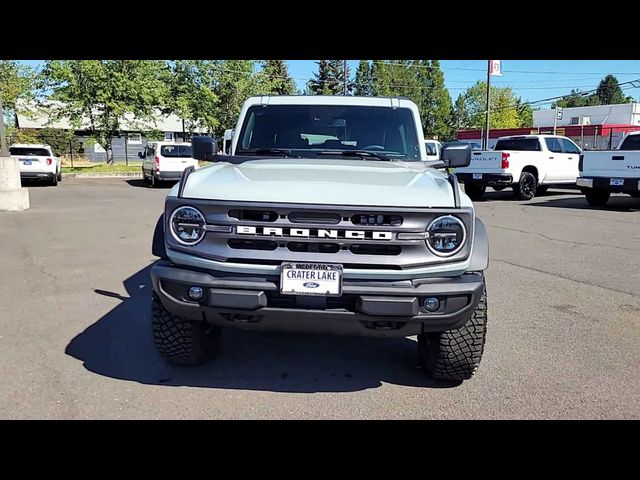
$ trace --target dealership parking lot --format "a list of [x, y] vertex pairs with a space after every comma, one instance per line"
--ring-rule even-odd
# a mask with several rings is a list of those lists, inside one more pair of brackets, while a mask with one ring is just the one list
[[489, 192], [476, 210], [489, 229], [491, 261], [487, 275], [490, 316], [486, 350], [477, 377], [458, 386], [431, 381], [415, 367], [415, 339], [369, 339], [225, 330], [220, 357], [208, 365], [186, 369], [169, 366], [160, 359], [153, 346], [149, 322], [151, 238], [167, 189], [149, 189], [138, 179], [65, 179], [59, 187], [30, 186], [31, 210], [21, 213], [0, 213], [0, 418], [356, 418], [360, 419], [525, 418], [640, 418], [640, 267], [640, 200], [614, 195], [606, 210], [590, 209], [576, 190], [553, 190], [528, 202], [514, 201], [510, 191]]

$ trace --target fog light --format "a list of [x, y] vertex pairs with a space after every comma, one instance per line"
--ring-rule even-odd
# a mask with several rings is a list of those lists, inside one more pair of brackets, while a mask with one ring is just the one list
[[434, 297], [427, 297], [424, 302], [424, 308], [428, 311], [430, 312], [434, 312], [438, 310], [440, 305], [438, 298]]
[[204, 292], [202, 288], [197, 286], [193, 286], [189, 288], [188, 294], [189, 298], [193, 299], [194, 300], [199, 300], [203, 298]]

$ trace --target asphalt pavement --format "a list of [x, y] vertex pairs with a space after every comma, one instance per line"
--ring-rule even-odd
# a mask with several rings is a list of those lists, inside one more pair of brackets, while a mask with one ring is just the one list
[[478, 214], [488, 227], [492, 260], [487, 272], [489, 311], [488, 335], [484, 356], [476, 377], [459, 385], [432, 381], [416, 367], [415, 339], [371, 339], [225, 330], [219, 358], [196, 369], [168, 366], [157, 354], [152, 343], [149, 308], [150, 296], [151, 235], [168, 189], [150, 189], [137, 179], [66, 179], [57, 187], [30, 185], [31, 210], [20, 213], [0, 213], [0, 418], [103, 419], [117, 418], [352, 419], [527, 419], [640, 418], [640, 200], [615, 195], [606, 209], [590, 209], [578, 191], [553, 190], [528, 202], [514, 200], [510, 191], [492, 192], [476, 205]]

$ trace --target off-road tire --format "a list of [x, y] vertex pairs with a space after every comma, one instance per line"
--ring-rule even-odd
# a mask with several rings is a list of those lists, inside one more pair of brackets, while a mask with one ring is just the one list
[[484, 195], [486, 190], [486, 186], [470, 184], [466, 184], [464, 188], [465, 192], [471, 200], [476, 201], [481, 200]]
[[513, 188], [514, 194], [518, 200], [530, 200], [534, 198], [536, 192], [537, 186], [537, 181], [534, 174], [525, 170], [524, 172], [522, 172], [518, 183], [514, 184]]
[[536, 188], [536, 192], [535, 195], [538, 196], [543, 195], [548, 191], [549, 187], [548, 185], [540, 185]]
[[152, 292], [152, 326], [155, 346], [160, 354], [170, 363], [183, 366], [192, 366], [199, 365], [215, 357], [219, 350], [220, 341], [222, 328], [211, 325], [201, 321], [193, 321], [170, 313], [162, 304], [157, 294]]
[[585, 189], [584, 193], [587, 202], [590, 206], [597, 207], [602, 207], [606, 205], [610, 197], [610, 192], [606, 190], [598, 189]]
[[418, 334], [418, 353], [419, 363], [423, 370], [431, 377], [436, 379], [460, 381], [471, 378], [478, 368], [484, 349], [487, 327], [487, 309], [486, 288], [483, 286], [483, 292], [479, 303], [466, 323], [460, 328], [443, 332]]

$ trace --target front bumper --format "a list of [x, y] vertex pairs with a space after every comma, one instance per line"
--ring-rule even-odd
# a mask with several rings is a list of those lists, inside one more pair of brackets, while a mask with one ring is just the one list
[[21, 179], [40, 179], [53, 180], [56, 174], [52, 172], [25, 171], [21, 171], [20, 174]]
[[455, 173], [455, 174], [460, 182], [466, 184], [497, 186], [507, 186], [514, 183], [512, 175], [508, 174], [492, 174], [482, 173], [482, 178], [478, 179], [473, 178], [474, 173]]
[[623, 178], [623, 185], [611, 185], [611, 180], [620, 177], [578, 177], [576, 182], [578, 187], [583, 188], [589, 188], [609, 191], [613, 193], [636, 193], [640, 192], [640, 178]]
[[[158, 294], [163, 305], [173, 314], [222, 326], [234, 326], [247, 329], [266, 330], [304, 331], [318, 333], [392, 337], [404, 337], [428, 331], [443, 331], [459, 328], [466, 322], [478, 304], [484, 288], [484, 279], [481, 273], [470, 273], [451, 278], [424, 278], [400, 281], [372, 281], [344, 280], [342, 296], [334, 298], [281, 295], [279, 289], [279, 277], [267, 276], [229, 275], [222, 272], [205, 272], [183, 267], [161, 260], [152, 266], [151, 275], [154, 291]], [[440, 301], [440, 308], [431, 314], [423, 308], [424, 297], [437, 297]], [[188, 299], [187, 292], [190, 286], [201, 286], [205, 292], [203, 299], [198, 302]]]

